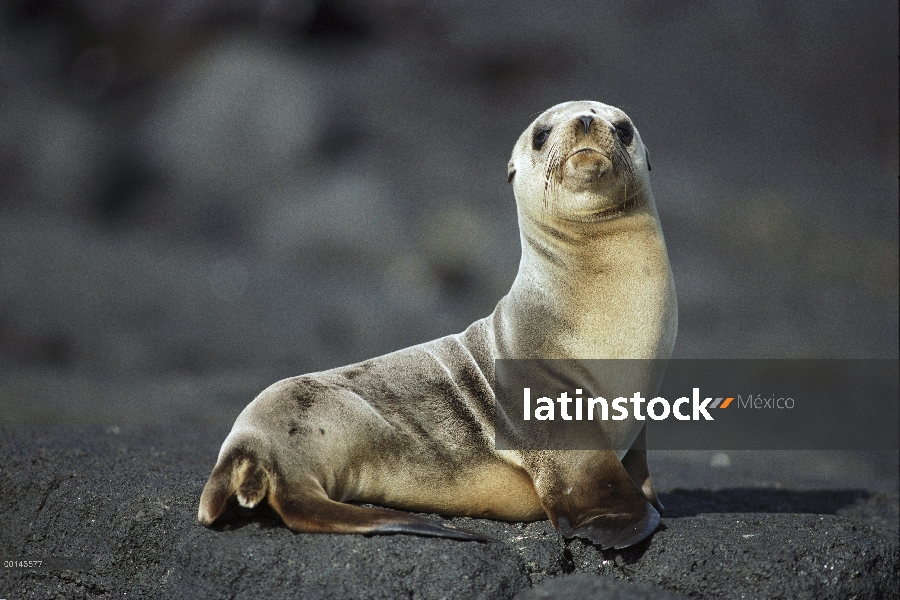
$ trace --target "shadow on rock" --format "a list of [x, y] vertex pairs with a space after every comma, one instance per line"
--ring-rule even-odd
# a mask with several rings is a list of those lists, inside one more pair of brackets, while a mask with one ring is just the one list
[[881, 529], [897, 531], [900, 526], [900, 503], [897, 492], [876, 493], [860, 489], [838, 490], [778, 490], [762, 488], [731, 488], [715, 491], [699, 489], [693, 490], [678, 489], [659, 495], [665, 507], [664, 518], [694, 517], [703, 514], [734, 513], [818, 514], [846, 516], [862, 521]]
[[234, 497], [229, 502], [226, 509], [210, 528], [215, 531], [229, 531], [238, 530], [250, 525], [255, 525], [262, 529], [282, 528], [287, 529], [281, 518], [273, 508], [264, 500], [257, 506], [253, 508], [247, 508], [240, 505]]
[[676, 489], [669, 493], [659, 494], [665, 508], [664, 517], [678, 517], [694, 516], [705, 513], [734, 513], [743, 512], [766, 513], [792, 513], [837, 514], [840, 509], [854, 505], [871, 497], [870, 492], [861, 489], [800, 491], [792, 490], [777, 490], [762, 488], [734, 488], [714, 491], [700, 489], [694, 490]]

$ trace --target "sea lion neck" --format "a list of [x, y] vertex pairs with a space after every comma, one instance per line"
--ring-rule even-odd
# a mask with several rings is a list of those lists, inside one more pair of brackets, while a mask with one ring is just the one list
[[519, 215], [522, 249], [519, 271], [509, 294], [501, 302], [494, 317], [505, 321], [507, 334], [498, 337], [498, 355], [507, 358], [647, 358], [671, 352], [677, 319], [671, 271], [660, 226], [652, 196], [648, 196], [644, 204], [622, 216], [599, 222], [574, 222], [552, 217], [533, 216], [521, 210]]
[[[598, 283], [593, 275], [608, 274], [619, 270], [632, 263], [648, 250], [643, 240], [660, 238], [661, 233], [655, 207], [651, 202], [610, 219], [588, 222], [568, 220], [546, 214], [535, 215], [519, 210], [519, 221], [522, 250], [522, 269], [527, 266], [536, 270], [537, 279], [549, 278], [554, 281], [575, 288]], [[650, 252], [659, 252], [652, 243]], [[635, 246], [635, 242], [643, 242], [641, 246]]]

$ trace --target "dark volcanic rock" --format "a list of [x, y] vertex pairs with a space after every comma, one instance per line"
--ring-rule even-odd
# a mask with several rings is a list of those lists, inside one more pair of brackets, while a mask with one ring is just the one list
[[[0, 495], [4, 500], [0, 553], [5, 558], [91, 557], [92, 567], [83, 571], [4, 569], [0, 586], [0, 597], [32, 594], [38, 597], [96, 597], [108, 594], [144, 597], [196, 597], [343, 598], [510, 598], [531, 583], [520, 555], [507, 544], [463, 542], [407, 536], [364, 537], [296, 534], [285, 528], [270, 510], [232, 510], [224, 526], [212, 531], [201, 526], [196, 519], [197, 501], [224, 433], [209, 434], [72, 427], [8, 431], [0, 439]], [[542, 535], [548, 535], [550, 551], [538, 549], [532, 570], [552, 571], [561, 556], [561, 542], [552, 530], [529, 535], [517, 529], [510, 537], [521, 538], [524, 555]], [[481, 529], [495, 530], [504, 526], [489, 523]]]
[[503, 544], [464, 542], [406, 536], [381, 536], [369, 538], [358, 536], [297, 535], [280, 526], [252, 524], [233, 531], [212, 531], [193, 525], [175, 546], [167, 579], [160, 588], [164, 596], [188, 598], [256, 597], [325, 598], [509, 598], [530, 584], [517, 555]]
[[[451, 520], [457, 525], [491, 535], [500, 542], [480, 543], [408, 536], [339, 536], [296, 534], [284, 527], [270, 508], [230, 509], [216, 529], [204, 529], [196, 520], [197, 501], [226, 432], [220, 428], [70, 427], [0, 429], [0, 555], [4, 559], [90, 559], [85, 568], [3, 569], [0, 573], [0, 598], [35, 597], [97, 598], [114, 596], [184, 598], [255, 597], [278, 598], [511, 598], [536, 584], [556, 595], [632, 593], [632, 597], [660, 597], [664, 590], [697, 597], [845, 598], [894, 597], [898, 590], [898, 551], [896, 535], [841, 516], [806, 514], [703, 514], [704, 503], [690, 504], [691, 494], [682, 492], [678, 514], [693, 516], [665, 517], [658, 532], [639, 546], [621, 551], [601, 551], [579, 540], [564, 541], [547, 521], [523, 524], [461, 518]], [[830, 499], [832, 512], [854, 499]], [[608, 578], [599, 580], [568, 575], [575, 571]], [[630, 579], [650, 586], [642, 588], [611, 580]], [[641, 596], [647, 589], [656, 596]]]
[[898, 593], [898, 549], [896, 535], [844, 518], [828, 515], [784, 514], [717, 514], [666, 520], [651, 539], [631, 548], [616, 552], [601, 551], [577, 540], [569, 546], [577, 569], [648, 583], [688, 595], [703, 597], [828, 598], [867, 598], [896, 597]]
[[455, 526], [464, 528], [488, 535], [498, 540], [514, 551], [520, 558], [532, 585], [546, 579], [574, 572], [575, 567], [567, 550], [565, 541], [547, 520], [530, 523], [510, 523], [480, 519], [462, 518], [450, 519]]
[[643, 584], [628, 582], [607, 577], [596, 576], [584, 573], [580, 573], [568, 577], [556, 578], [543, 583], [517, 595], [515, 600], [581, 600], [589, 598], [601, 598], [605, 600], [678, 600], [684, 597], [666, 590]]

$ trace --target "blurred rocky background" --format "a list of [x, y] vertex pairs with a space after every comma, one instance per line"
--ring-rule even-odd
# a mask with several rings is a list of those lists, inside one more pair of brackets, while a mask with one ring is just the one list
[[557, 2], [358, 0], [7, 0], [0, 13], [0, 424], [210, 421], [226, 426], [257, 391], [277, 378], [343, 365], [458, 331], [490, 312], [514, 279], [520, 251], [512, 189], [506, 182], [506, 165], [514, 142], [535, 115], [561, 100], [594, 99], [621, 107], [634, 119], [651, 153], [653, 184], [679, 291], [680, 324], [676, 357], [898, 357], [898, 8], [895, 2], [710, 2]]
[[95, 561], [89, 573], [3, 571], [0, 582], [3, 597], [193, 596], [438, 597], [509, 598], [529, 585], [576, 570], [608, 578], [559, 578], [548, 583], [582, 589], [625, 577], [694, 597], [893, 597], [897, 596], [898, 452], [656, 452], [650, 466], [667, 509], [661, 529], [642, 549], [608, 554], [576, 541], [564, 543], [546, 521], [527, 525], [472, 522], [506, 542], [489, 545], [414, 538], [294, 535], [257, 512], [233, 531], [208, 531], [195, 522], [196, 502], [220, 444], [238, 413], [260, 389], [282, 377], [343, 365], [456, 332], [489, 313], [514, 280], [520, 251], [513, 195], [505, 169], [516, 138], [538, 113], [561, 101], [592, 98], [623, 108], [634, 119], [651, 154], [653, 184], [678, 288], [680, 322], [677, 357], [898, 358], [898, 7], [896, 1], [852, 2], [709, 1], [529, 2], [462, 0], [5, 0], [0, 3], [0, 459], [0, 552], [5, 556], [89, 556]]

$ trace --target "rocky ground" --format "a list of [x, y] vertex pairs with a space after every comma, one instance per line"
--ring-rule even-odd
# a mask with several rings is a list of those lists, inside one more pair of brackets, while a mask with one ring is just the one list
[[602, 551], [581, 540], [564, 540], [547, 521], [519, 525], [458, 517], [453, 523], [494, 536], [496, 543], [462, 542], [402, 535], [373, 537], [296, 534], [284, 527], [268, 507], [249, 510], [234, 506], [215, 529], [206, 529], [195, 521], [198, 500], [226, 428], [126, 426], [5, 427], [0, 434], [0, 495], [4, 502], [0, 549], [3, 559], [87, 559], [88, 563], [31, 569], [4, 568], [0, 577], [0, 598], [107, 598], [111, 597], [208, 598], [236, 597], [303, 598], [679, 598], [891, 598], [899, 593], [897, 453], [731, 453], [729, 466], [715, 453], [669, 452], [652, 457], [652, 466], [666, 510], [660, 528], [648, 541], [622, 551]]
[[455, 2], [392, 0], [169, 1], [13, 0], [0, 4], [0, 551], [5, 557], [89, 559], [82, 569], [2, 569], [0, 597], [351, 597], [472, 598], [898, 597], [898, 452], [656, 452], [651, 467], [666, 510], [658, 533], [639, 547], [612, 553], [560, 538], [546, 522], [524, 525], [465, 520], [501, 541], [489, 545], [410, 537], [313, 536], [292, 534], [264, 511], [233, 511], [226, 526], [210, 531], [196, 524], [196, 501], [223, 439], [239, 410], [264, 386], [283, 377], [339, 366], [458, 331], [490, 312], [516, 276], [520, 244], [506, 166], [513, 143], [535, 114], [560, 101], [591, 98], [619, 106], [632, 116], [651, 154], [653, 184], [679, 294], [678, 358], [898, 358], [898, 8], [896, 2], [787, 4], [776, 2], [723, 3]]

